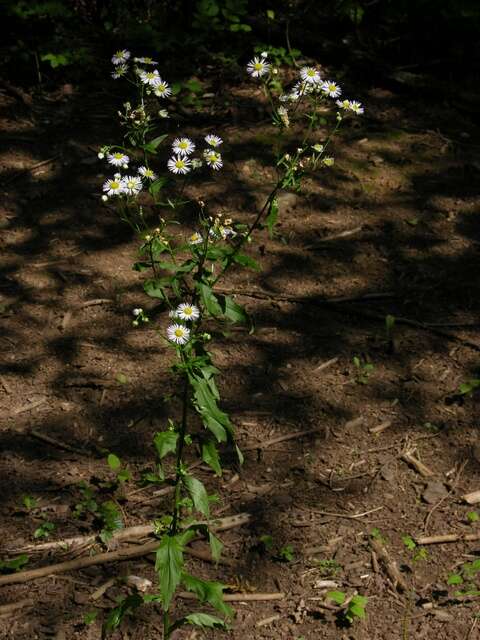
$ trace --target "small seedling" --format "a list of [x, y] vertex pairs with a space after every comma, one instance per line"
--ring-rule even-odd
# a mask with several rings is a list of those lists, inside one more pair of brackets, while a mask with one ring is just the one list
[[367, 362], [362, 362], [358, 356], [354, 356], [353, 363], [356, 369], [356, 379], [357, 383], [362, 384], [367, 384], [370, 375], [374, 369], [374, 364]]
[[286, 545], [280, 549], [276, 558], [280, 561], [286, 562], [290, 562], [294, 560], [294, 550], [292, 545]]
[[480, 519], [479, 513], [475, 511], [471, 511], [467, 513], [467, 521], [471, 524], [475, 523], [476, 522]]
[[24, 567], [29, 562], [29, 558], [27, 554], [23, 554], [13, 559], [6, 561], [0, 561], [0, 573], [10, 573], [18, 571]]
[[121, 460], [116, 454], [110, 453], [107, 458], [107, 463], [111, 470], [116, 473], [118, 482], [121, 484], [131, 479], [131, 474], [129, 470], [124, 467], [122, 469], [122, 464]]
[[33, 509], [37, 506], [37, 500], [31, 496], [25, 494], [22, 498], [22, 502], [25, 508], [29, 511]]
[[[350, 625], [357, 619], [364, 619], [366, 615], [365, 608], [369, 598], [359, 595], [354, 595], [348, 602], [345, 608], [338, 613], [339, 617]], [[344, 591], [329, 591], [326, 597], [341, 607], [346, 602], [347, 597]]]
[[380, 543], [385, 544], [387, 540], [382, 535], [380, 531], [377, 527], [375, 527], [370, 531], [370, 536], [374, 539], [378, 540]]
[[35, 530], [33, 535], [35, 539], [48, 538], [50, 534], [55, 528], [55, 527], [54, 523], [46, 521]]
[[428, 559], [428, 551], [423, 547], [419, 547], [410, 535], [402, 535], [402, 541], [407, 549], [412, 553], [412, 562], [424, 561]]
[[337, 575], [341, 571], [342, 567], [336, 560], [332, 559], [326, 559], [322, 560], [314, 561], [319, 570], [322, 577], [333, 577]]
[[460, 385], [458, 390], [458, 394], [461, 395], [471, 396], [476, 389], [480, 388], [480, 379], [471, 379], [466, 382]]

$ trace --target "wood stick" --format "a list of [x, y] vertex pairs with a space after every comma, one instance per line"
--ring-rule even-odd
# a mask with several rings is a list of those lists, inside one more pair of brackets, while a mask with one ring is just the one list
[[415, 536], [415, 542], [419, 545], [439, 544], [450, 543], [465, 541], [476, 541], [480, 540], [480, 533], [467, 533], [463, 534], [448, 534], [429, 536]]
[[70, 452], [79, 454], [85, 456], [87, 452], [81, 449], [74, 447], [73, 446], [55, 439], [54, 438], [39, 431], [35, 429], [32, 429], [26, 433], [32, 436], [56, 447]]
[[[285, 599], [285, 594], [281, 592], [276, 593], [244, 593], [224, 594], [222, 599], [226, 602], [246, 601], [271, 601]], [[183, 599], [190, 599], [195, 600], [198, 598], [195, 594], [188, 592], [180, 592], [176, 595]]]
[[[98, 537], [98, 533], [85, 536], [77, 536], [60, 540], [28, 545], [20, 548], [10, 549], [6, 554], [13, 555], [21, 553], [31, 553], [42, 552], [57, 549], [67, 550], [66, 548], [83, 546], [95, 543]], [[154, 532], [154, 525], [138, 525], [122, 529], [113, 533], [110, 541], [116, 543], [123, 541], [142, 538], [148, 536]], [[222, 531], [241, 526], [248, 523], [251, 517], [249, 513], [244, 512], [223, 518], [211, 520], [211, 530]]]
[[469, 504], [472, 505], [476, 504], [480, 502], [480, 490], [478, 490], [473, 492], [466, 494], [462, 496], [462, 499]]
[[258, 628], [269, 625], [270, 624], [282, 618], [280, 614], [276, 614], [276, 615], [271, 616], [258, 621], [255, 626]]
[[14, 603], [10, 603], [5, 605], [0, 606], [0, 616], [8, 615], [18, 610], [19, 609], [24, 608], [29, 606], [33, 606], [34, 602], [31, 598], [25, 599]]
[[436, 474], [434, 472], [421, 462], [421, 461], [414, 457], [411, 451], [406, 451], [400, 456], [403, 461], [415, 468], [415, 469], [421, 476], [426, 478], [431, 477]]
[[377, 434], [381, 433], [391, 426], [392, 425], [392, 421], [391, 420], [387, 420], [376, 426], [369, 429], [369, 432], [373, 434]]
[[246, 447], [242, 447], [242, 451], [249, 451], [253, 450], [266, 448], [278, 443], [290, 440], [317, 433], [320, 433], [321, 430], [317, 428], [309, 430], [299, 431], [284, 435], [275, 437], [264, 441], [254, 445], [250, 445]]
[[362, 513], [352, 514], [345, 514], [336, 512], [332, 512], [322, 511], [314, 509], [310, 509], [307, 507], [303, 508], [306, 511], [312, 512], [319, 515], [326, 516], [342, 518], [347, 519], [357, 519], [365, 516], [380, 510], [384, 508], [383, 506], [379, 506], [379, 507], [372, 509]]
[[391, 580], [395, 588], [400, 591], [408, 591], [409, 589], [408, 584], [398, 568], [395, 560], [391, 559], [384, 545], [377, 539], [371, 537], [370, 542], [371, 548], [382, 562], [385, 568], [387, 574]]
[[24, 412], [29, 411], [38, 407], [45, 403], [47, 399], [43, 398], [36, 401], [23, 405], [20, 407], [12, 411], [12, 415], [18, 415]]
[[324, 370], [330, 366], [338, 362], [339, 358], [340, 357], [334, 357], [322, 363], [313, 370], [318, 373], [319, 372]]

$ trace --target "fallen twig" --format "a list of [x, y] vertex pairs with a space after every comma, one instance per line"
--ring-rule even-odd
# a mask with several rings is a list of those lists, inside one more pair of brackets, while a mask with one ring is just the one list
[[278, 443], [302, 437], [307, 435], [311, 435], [320, 432], [319, 428], [307, 430], [294, 432], [280, 436], [275, 437], [264, 441], [254, 445], [249, 445], [245, 447], [242, 447], [242, 451], [249, 451], [259, 449], [263, 449], [271, 446]]
[[476, 504], [480, 502], [480, 490], [478, 490], [473, 492], [466, 494], [462, 496], [462, 499], [469, 504], [472, 505]]
[[280, 614], [276, 614], [276, 615], [271, 616], [258, 621], [255, 626], [258, 628], [269, 625], [270, 624], [282, 618]]
[[[98, 533], [86, 536], [77, 536], [61, 540], [29, 545], [7, 551], [9, 556], [21, 553], [30, 553], [43, 552], [58, 549], [65, 550], [95, 543], [97, 541]], [[122, 541], [138, 539], [151, 535], [154, 531], [154, 526], [149, 524], [147, 525], [139, 525], [125, 528], [113, 533], [110, 542], [115, 544]], [[212, 520], [210, 524], [212, 530], [222, 531], [226, 530], [247, 524], [250, 520], [250, 514], [246, 513], [242, 513], [231, 516]]]
[[381, 560], [385, 568], [387, 574], [394, 586], [394, 588], [400, 591], [408, 591], [409, 587], [405, 579], [398, 568], [395, 560], [391, 559], [384, 545], [377, 538], [370, 538], [370, 544], [371, 548], [376, 554], [377, 558]]
[[317, 243], [310, 245], [305, 246], [305, 249], [310, 250], [318, 248], [322, 244], [349, 237], [358, 233], [363, 230], [363, 225], [347, 230], [334, 234], [319, 239]]
[[362, 513], [352, 514], [345, 514], [336, 512], [320, 511], [322, 510], [311, 509], [307, 507], [301, 507], [303, 510], [314, 513], [318, 515], [333, 517], [348, 519], [357, 519], [378, 511], [384, 508], [382, 505], [373, 509], [366, 511]]
[[61, 154], [56, 154], [50, 158], [39, 162], [26, 168], [19, 171], [14, 174], [7, 179], [3, 181], [2, 186], [6, 186], [13, 182], [24, 174], [29, 173], [37, 169], [50, 164], [60, 157]]
[[46, 402], [47, 398], [42, 398], [42, 399], [23, 405], [12, 412], [12, 415], [18, 415], [27, 411], [29, 411], [36, 408], [40, 406]]
[[415, 469], [421, 476], [426, 478], [431, 477], [436, 474], [418, 459], [414, 457], [411, 450], [403, 452], [400, 458], [405, 462], [415, 468]]
[[60, 441], [35, 429], [32, 429], [27, 432], [30, 436], [32, 436], [56, 447], [67, 451], [79, 454], [84, 456], [86, 452], [81, 449]]
[[373, 434], [377, 434], [381, 433], [391, 426], [393, 421], [389, 420], [385, 420], [385, 421], [378, 425], [369, 429], [369, 432]]
[[318, 373], [319, 372], [324, 370], [330, 366], [338, 362], [339, 358], [335, 357], [322, 363], [313, 370]]
[[416, 543], [419, 545], [440, 544], [467, 541], [476, 541], [480, 540], [480, 533], [467, 533], [463, 534], [448, 534], [429, 536], [417, 536], [414, 538]]
[[[271, 601], [285, 599], [285, 594], [281, 592], [276, 593], [243, 593], [223, 594], [223, 600], [227, 602], [246, 601]], [[180, 592], [176, 595], [183, 599], [190, 599], [195, 600], [198, 598], [195, 594], [188, 592]]]
[[33, 606], [34, 602], [31, 598], [25, 599], [14, 603], [10, 603], [5, 605], [0, 605], [0, 616], [8, 615], [22, 608]]

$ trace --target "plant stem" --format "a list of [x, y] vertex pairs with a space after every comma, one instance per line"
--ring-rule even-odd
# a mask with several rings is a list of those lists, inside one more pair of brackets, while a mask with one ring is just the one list
[[[170, 537], [176, 535], [178, 527], [179, 509], [178, 504], [180, 499], [180, 495], [182, 475], [182, 460], [188, 423], [188, 400], [189, 384], [187, 375], [185, 373], [182, 401], [182, 418], [177, 448], [176, 465], [176, 472], [174, 486], [175, 486], [173, 500], [172, 511], [173, 515], [169, 533]], [[185, 362], [184, 357], [182, 353], [182, 362]]]
[[170, 623], [168, 610], [163, 611], [163, 632], [164, 640], [169, 640], [170, 636]]

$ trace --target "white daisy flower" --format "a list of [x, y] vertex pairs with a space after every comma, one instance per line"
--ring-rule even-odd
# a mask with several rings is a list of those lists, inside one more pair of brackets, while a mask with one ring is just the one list
[[192, 140], [186, 137], [181, 138], [177, 138], [173, 141], [172, 145], [172, 149], [175, 154], [189, 156], [195, 149], [195, 145]]
[[303, 67], [300, 71], [300, 76], [303, 81], [309, 84], [318, 84], [321, 82], [321, 78], [320, 74], [316, 68], [312, 67]]
[[322, 88], [322, 92], [329, 96], [329, 97], [336, 98], [341, 95], [342, 91], [338, 84], [332, 81], [325, 81], [322, 85], [321, 90]]
[[192, 169], [196, 169], [201, 168], [203, 164], [202, 160], [201, 160], [197, 158], [193, 158], [192, 161]]
[[135, 57], [134, 60], [137, 63], [139, 63], [147, 65], [158, 65], [158, 62], [154, 61], [152, 58], [148, 57]]
[[158, 111], [158, 116], [162, 118], [169, 118], [169, 115], [167, 110], [166, 109], [162, 109]]
[[122, 181], [116, 177], [115, 178], [106, 180], [103, 186], [103, 190], [107, 196], [120, 195], [124, 193], [124, 186]]
[[269, 54], [268, 53], [267, 51], [263, 51], [262, 53], [261, 51], [261, 57], [263, 58], [267, 58]]
[[125, 193], [129, 195], [137, 195], [141, 191], [143, 187], [142, 182], [140, 176], [125, 176], [122, 180], [123, 188]]
[[200, 316], [200, 312], [197, 306], [187, 303], [181, 303], [176, 310], [176, 316], [185, 321], [193, 321], [197, 320]]
[[351, 101], [350, 102], [350, 110], [354, 112], [355, 114], [359, 115], [364, 113], [364, 108], [361, 104], [360, 102], [353, 100]]
[[203, 239], [200, 233], [196, 232], [194, 232], [190, 237], [188, 241], [190, 243], [188, 244], [194, 245], [201, 244], [203, 241]]
[[214, 148], [222, 144], [223, 141], [219, 136], [211, 134], [209, 134], [204, 137], [206, 143]]
[[167, 166], [170, 171], [176, 174], [184, 174], [188, 173], [191, 169], [191, 162], [188, 157], [184, 156], [176, 155], [178, 156], [172, 156], [168, 161]]
[[270, 66], [267, 62], [265, 58], [254, 57], [252, 61], [247, 64], [247, 73], [255, 78], [259, 78], [265, 75], [269, 72]]
[[236, 236], [238, 234], [230, 227], [220, 227], [220, 232], [223, 239], [225, 240], [230, 237], [232, 238]]
[[115, 166], [119, 166], [123, 167], [129, 163], [129, 157], [121, 152], [116, 152], [112, 153], [107, 153], [107, 159], [108, 163]]
[[140, 315], [143, 311], [143, 309], [141, 308], [134, 308], [132, 311], [133, 315], [136, 317]]
[[167, 329], [167, 336], [170, 341], [176, 343], [174, 344], [183, 345], [188, 342], [190, 335], [190, 330], [186, 327], [176, 323], [171, 325]]
[[120, 65], [126, 62], [127, 62], [131, 55], [129, 51], [124, 49], [125, 50], [120, 50], [118, 51], [113, 55], [111, 60], [114, 65]]
[[157, 179], [157, 175], [149, 168], [145, 166], [140, 166], [138, 170], [138, 173], [144, 178], [152, 181]]
[[350, 100], [346, 99], [342, 100], [336, 100], [336, 105], [340, 108], [346, 110], [350, 110], [350, 104], [351, 106]]
[[204, 156], [206, 164], [211, 168], [215, 170], [219, 170], [223, 165], [221, 154], [213, 150], [204, 150]]
[[154, 90], [154, 94], [158, 97], [162, 98], [166, 98], [170, 96], [172, 93], [172, 91], [169, 85], [164, 81], [160, 79], [159, 83], [155, 85]]
[[144, 70], [140, 71], [139, 76], [140, 80], [145, 84], [154, 88], [161, 84], [162, 80], [157, 70], [155, 69], [151, 71], [146, 71]]
[[115, 68], [111, 75], [113, 79], [118, 79], [126, 75], [126, 74], [128, 70], [128, 66], [125, 64], [118, 64]]

